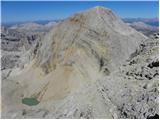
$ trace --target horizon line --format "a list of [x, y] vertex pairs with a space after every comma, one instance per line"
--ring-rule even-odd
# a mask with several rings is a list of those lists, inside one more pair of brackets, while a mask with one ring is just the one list
[[[38, 22], [43, 21], [41, 22], [46, 21], [57, 21], [66, 19], [67, 17], [63, 19], [62, 18], [54, 19], [43, 19], [35, 20], [31, 20], [17, 21], [13, 21], [5, 22], [1, 21], [1, 24], [8, 24], [19, 23], [32, 22]], [[119, 17], [122, 19], [158, 19], [159, 21], [159, 17]]]

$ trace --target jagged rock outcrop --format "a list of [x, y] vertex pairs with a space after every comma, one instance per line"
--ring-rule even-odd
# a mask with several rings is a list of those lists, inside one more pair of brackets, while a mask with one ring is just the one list
[[[5, 80], [3, 80], [2, 93], [3, 112], [2, 115], [5, 118], [24, 118], [145, 118], [157, 114], [157, 108], [153, 109], [153, 113], [150, 112], [145, 115], [138, 115], [157, 105], [157, 102], [148, 103], [150, 106], [144, 110], [142, 110], [146, 103], [140, 98], [146, 95], [145, 100], [151, 99], [157, 97], [157, 92], [148, 92], [147, 90], [152, 90], [157, 80], [157, 76], [148, 84], [149, 86], [146, 91], [141, 91], [142, 87], [138, 87], [141, 85], [141, 81], [134, 78], [133, 76], [130, 81], [127, 77], [126, 72], [130, 72], [131, 68], [126, 66], [126, 60], [130, 62], [137, 57], [138, 57], [140, 61], [143, 60], [143, 50], [151, 51], [147, 48], [140, 45], [147, 40], [147, 37], [131, 28], [124, 23], [116, 16], [115, 16], [111, 10], [101, 7], [97, 7], [77, 13], [54, 26], [53, 30], [45, 36], [44, 40], [37, 43], [33, 49], [32, 54], [34, 57], [24, 65], [23, 69], [16, 69], [11, 72], [9, 77]], [[39, 102], [34, 107], [23, 104], [21, 100], [27, 98], [34, 98]], [[152, 59], [148, 65], [153, 68], [153, 67], [157, 61], [152, 62]], [[137, 106], [137, 99], [140, 99], [144, 104]], [[136, 107], [133, 111], [131, 106]], [[158, 56], [156, 52], [154, 56]], [[10, 89], [6, 89], [8, 85]], [[141, 61], [135, 68], [140, 64], [141, 64]]]
[[[159, 50], [158, 45], [158, 38], [153, 38], [155, 39], [147, 39], [146, 41], [141, 43], [139, 47], [135, 52], [136, 53], [132, 54], [125, 64], [120, 67], [120, 70], [116, 71], [110, 76], [106, 78], [102, 81], [100, 82], [103, 84], [103, 88], [102, 92], [109, 97], [113, 104], [116, 104], [117, 110], [115, 110], [118, 116], [118, 118], [130, 118], [134, 119], [140, 118], [138, 119], [151, 118], [158, 118], [159, 116], [159, 107], [158, 109], [159, 104], [158, 99], [159, 95], [158, 86], [159, 67], [158, 50]], [[117, 83], [119, 83], [117, 89], [113, 86]], [[105, 82], [106, 80], [110, 80], [110, 82]]]
[[2, 63], [1, 70], [9, 69], [14, 67], [16, 66], [18, 61], [19, 61], [19, 58], [35, 44], [36, 44], [37, 41], [41, 41], [39, 40], [43, 37], [40, 37], [44, 34], [36, 33], [30, 33], [30, 34], [22, 32], [22, 31], [20, 32], [16, 30], [9, 29], [5, 27], [2, 27], [1, 32], [1, 49], [2, 53], [1, 62]]

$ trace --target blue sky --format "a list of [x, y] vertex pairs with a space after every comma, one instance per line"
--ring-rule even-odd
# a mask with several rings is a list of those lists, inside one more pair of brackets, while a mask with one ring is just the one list
[[103, 6], [111, 9], [119, 16], [123, 18], [129, 17], [134, 18], [151, 18], [158, 17], [158, 1], [118, 1], [100, 1], [102, 2], [91, 1], [85, 2], [87, 1], [65, 1], [67, 2], [61, 1], [58, 2], [54, 1], [8, 1], [4, 1], [1, 3], [2, 7], [2, 21], [3, 23], [12, 22], [28, 21], [41, 20], [47, 20], [62, 19], [76, 12], [90, 8], [96, 6]]

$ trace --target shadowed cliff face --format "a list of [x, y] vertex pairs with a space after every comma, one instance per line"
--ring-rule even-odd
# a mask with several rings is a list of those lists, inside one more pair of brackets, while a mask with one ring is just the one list
[[[146, 40], [146, 37], [131, 28], [121, 21], [118, 17], [113, 14], [111, 10], [106, 9], [102, 7], [96, 7], [91, 9], [77, 13], [54, 26], [54, 28], [45, 36], [44, 40], [38, 43], [38, 47], [34, 48], [36, 49], [35, 57], [29, 64], [25, 65], [24, 69], [20, 71], [16, 70], [11, 73], [10, 79], [11, 79], [17, 82], [19, 87], [15, 89], [15, 94], [11, 95], [11, 99], [9, 103], [13, 101], [13, 106], [17, 107], [17, 104], [21, 109], [25, 106], [15, 101], [21, 98], [18, 96], [23, 96], [22, 98], [36, 98], [36, 100], [40, 102], [37, 106], [40, 107], [48, 106], [47, 109], [51, 109], [48, 105], [52, 102], [54, 107], [58, 109], [57, 105], [58, 106], [63, 106], [63, 101], [68, 111], [71, 107], [67, 102], [71, 103], [72, 99], [78, 107], [78, 104], [80, 108], [84, 104], [90, 104], [94, 109], [94, 116], [101, 118], [112, 118], [113, 115], [111, 114], [115, 107], [114, 103], [110, 104], [110, 98], [104, 96], [100, 96], [99, 90], [102, 94], [105, 90], [102, 91], [99, 82], [103, 82], [107, 84], [109, 89], [113, 89], [116, 85], [116, 88], [110, 92], [113, 97], [117, 90], [118, 91], [124, 87], [125, 82], [121, 80], [115, 71], [118, 71], [121, 65], [125, 63], [126, 60], [130, 58], [131, 54], [135, 53], [136, 49], [138, 49], [140, 43]], [[114, 100], [118, 103], [119, 98]], [[121, 95], [117, 91], [117, 96]], [[109, 111], [109, 107], [114, 108]], [[102, 102], [104, 98], [107, 101]], [[6, 109], [9, 108], [6, 104]], [[51, 108], [52, 109], [55, 113], [55, 109]], [[106, 77], [110, 79], [103, 79]], [[109, 106], [108, 109], [105, 105]], [[83, 113], [81, 116], [85, 116]], [[128, 82], [125, 83], [128, 85]], [[81, 101], [85, 101], [84, 103]]]

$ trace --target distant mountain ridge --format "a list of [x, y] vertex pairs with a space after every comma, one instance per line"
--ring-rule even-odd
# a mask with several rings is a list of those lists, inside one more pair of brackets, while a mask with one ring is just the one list
[[[122, 18], [123, 21], [128, 23], [139, 22], [143, 22], [150, 25], [155, 26], [159, 26], [159, 18]], [[26, 21], [13, 22], [5, 23], [2, 22], [2, 26], [8, 27], [18, 24], [22, 24], [30, 22], [33, 22], [39, 24], [44, 25], [50, 22], [54, 22], [63, 21], [63, 19], [58, 19], [54, 20], [55, 19], [51, 20], [40, 20]]]
[[128, 23], [139, 22], [144, 22], [146, 24], [153, 26], [159, 26], [159, 18], [123, 18], [123, 21]]
[[62, 19], [57, 19], [55, 20], [40, 20], [26, 21], [21, 21], [13, 22], [3, 23], [2, 21], [1, 25], [6, 27], [10, 27], [14, 25], [18, 25], [28, 23], [32, 23], [30, 22], [35, 23], [42, 25], [48, 24], [50, 22], [55, 22], [62, 21]]

